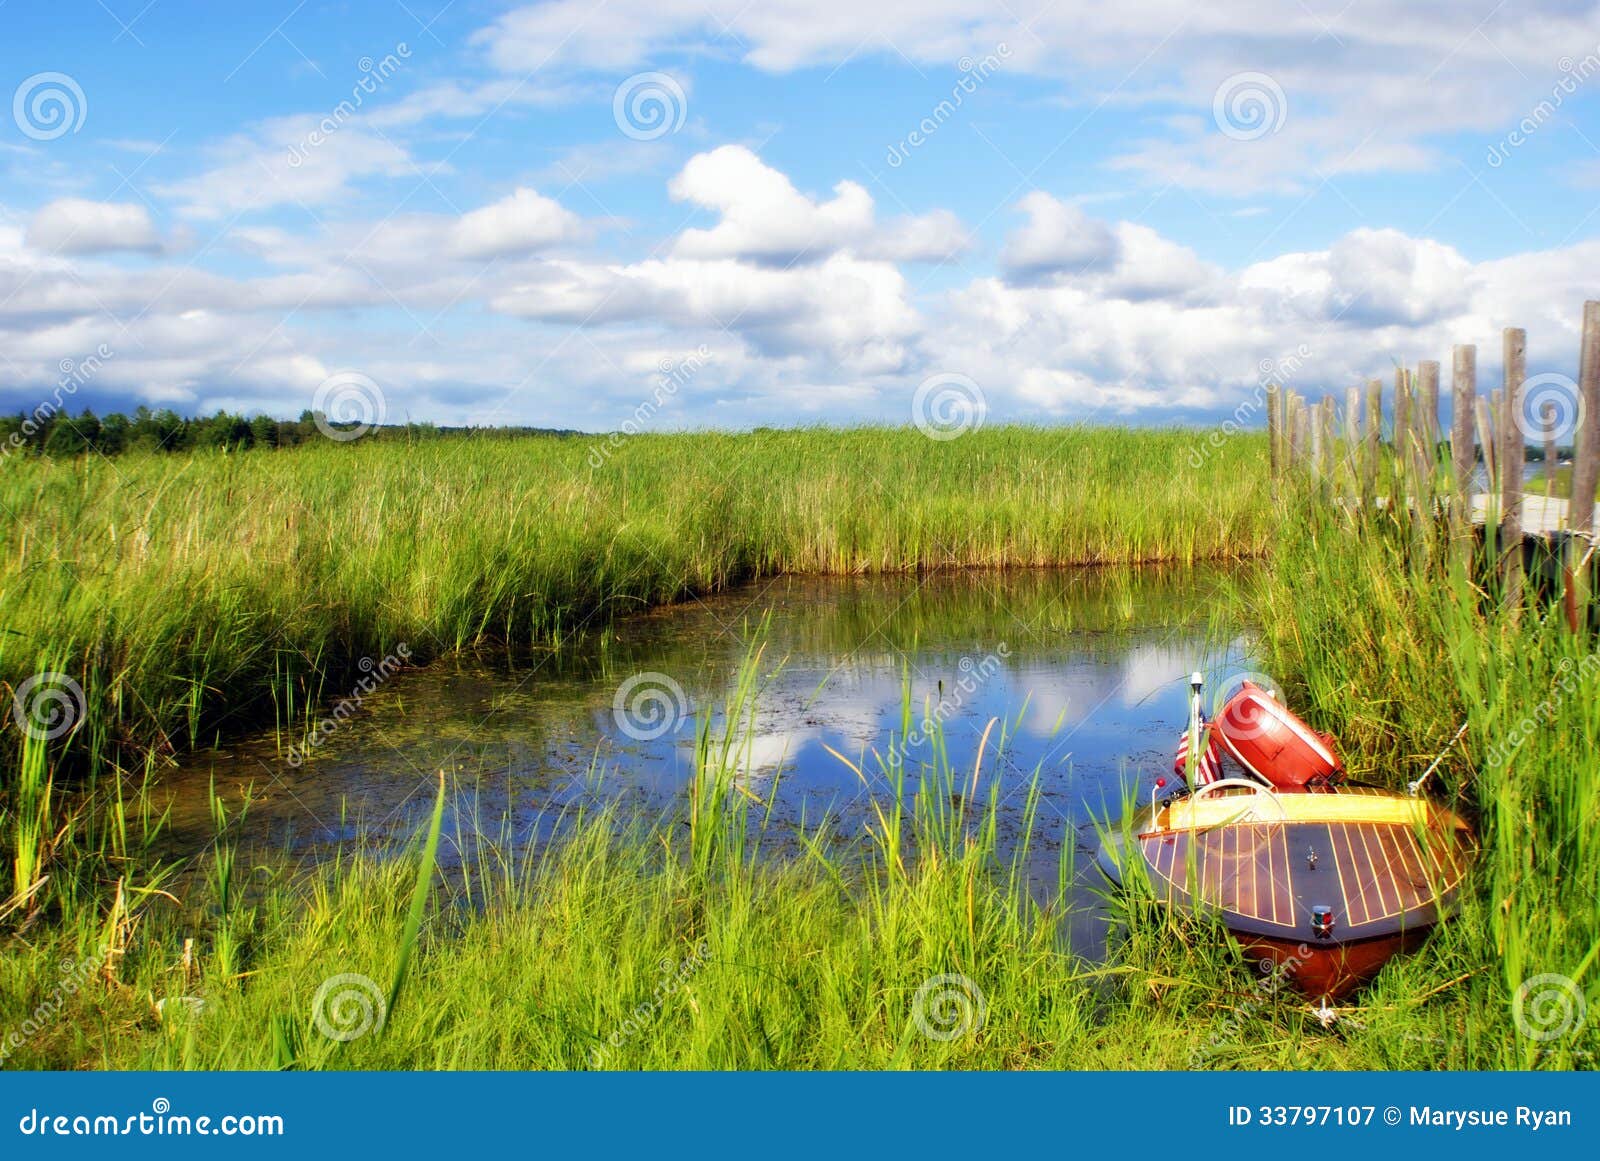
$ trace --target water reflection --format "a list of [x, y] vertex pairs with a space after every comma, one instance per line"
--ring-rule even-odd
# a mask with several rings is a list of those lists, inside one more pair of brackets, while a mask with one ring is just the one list
[[[1115, 811], [1125, 782], [1165, 770], [1184, 714], [1186, 674], [1201, 664], [1219, 676], [1241, 666], [1227, 603], [1228, 576], [1214, 569], [964, 572], [926, 577], [782, 578], [624, 620], [548, 653], [466, 653], [388, 678], [297, 767], [287, 760], [289, 739], [269, 732], [195, 755], [162, 783], [173, 810], [172, 853], [193, 852], [212, 838], [208, 787], [233, 804], [252, 798], [239, 840], [317, 854], [358, 836], [403, 837], [414, 833], [438, 769], [447, 770], [453, 787], [448, 856], [463, 857], [481, 832], [522, 844], [538, 840], [560, 809], [607, 802], [650, 815], [672, 810], [691, 774], [696, 721], [709, 713], [715, 723], [752, 638], [764, 640], [757, 710], [741, 761], [748, 790], [772, 801], [775, 830], [826, 820], [832, 835], [847, 840], [869, 817], [868, 795], [885, 793], [879, 761], [898, 745], [912, 768], [931, 757], [931, 742], [918, 727], [925, 713], [940, 717], [952, 766], [970, 771], [985, 727], [995, 719], [980, 797], [998, 783], [1007, 845], [1019, 840], [1025, 790], [1037, 770], [1043, 803], [1029, 838], [1041, 867], [1092, 836], [1092, 820]], [[638, 720], [617, 711], [617, 691], [633, 681], [622, 707], [640, 706]], [[903, 703], [907, 690], [913, 708], [908, 739]], [[866, 780], [831, 751], [850, 757]], [[641, 704], [640, 690], [660, 693]]]

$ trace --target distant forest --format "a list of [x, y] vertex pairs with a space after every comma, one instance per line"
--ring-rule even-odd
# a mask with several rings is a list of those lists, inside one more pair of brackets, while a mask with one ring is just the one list
[[[170, 409], [152, 410], [142, 405], [130, 416], [114, 412], [101, 417], [87, 408], [75, 417], [59, 411], [48, 416], [21, 414], [0, 417], [0, 450], [5, 454], [31, 453], [67, 457], [95, 452], [111, 456], [128, 451], [177, 452], [210, 448], [232, 450], [286, 447], [324, 438], [318, 423], [339, 434], [356, 435], [353, 425], [333, 423], [306, 409], [296, 421], [282, 421], [263, 415], [249, 418], [221, 411], [210, 417], [185, 418]], [[567, 436], [577, 432], [526, 427], [444, 427], [428, 423], [375, 426], [361, 435], [361, 439], [421, 439], [477, 433], [499, 436]]]

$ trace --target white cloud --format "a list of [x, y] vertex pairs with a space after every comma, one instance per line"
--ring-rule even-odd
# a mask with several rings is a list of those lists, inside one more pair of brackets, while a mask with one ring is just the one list
[[35, 249], [63, 255], [82, 255], [120, 251], [154, 253], [162, 250], [162, 241], [143, 204], [98, 202], [77, 198], [63, 198], [43, 206], [33, 217], [27, 231], [27, 244]]
[[1090, 217], [1078, 206], [1061, 201], [1042, 191], [1033, 191], [1020, 201], [1017, 208], [1027, 216], [1027, 223], [1008, 237], [1001, 258], [1009, 276], [1018, 281], [1025, 281], [1061, 274], [1078, 274], [1109, 268], [1119, 258], [1118, 240], [1113, 230], [1105, 223]]
[[1129, 222], [1111, 223], [1090, 217], [1081, 208], [1036, 190], [1018, 204], [1028, 221], [1007, 238], [1001, 260], [1009, 281], [1019, 285], [1071, 283], [1092, 288], [1104, 296], [1133, 299], [1168, 298], [1196, 293], [1214, 284], [1220, 272], [1200, 259], [1192, 250], [1165, 238], [1149, 227]]
[[872, 375], [898, 371], [905, 363], [921, 320], [909, 302], [909, 287], [894, 265], [837, 254], [805, 269], [779, 269], [734, 261], [673, 258], [616, 267], [571, 262], [551, 263], [541, 280], [524, 284], [492, 300], [497, 311], [528, 318], [588, 324], [653, 321], [676, 327], [707, 328], [739, 335], [769, 356], [780, 358], [802, 355], [820, 357], [838, 371]]
[[451, 239], [454, 252], [466, 258], [488, 258], [530, 253], [573, 238], [579, 230], [579, 217], [556, 202], [531, 189], [518, 188], [514, 193], [495, 203], [464, 214], [454, 226]]
[[690, 228], [681, 233], [672, 246], [673, 257], [700, 259], [732, 258], [779, 266], [813, 262], [846, 250], [865, 257], [896, 261], [942, 260], [965, 249], [970, 244], [958, 218], [948, 210], [878, 221], [873, 199], [860, 184], [846, 180], [835, 185], [833, 198], [824, 202], [801, 193], [783, 173], [769, 166], [747, 147], [731, 145], [693, 156], [668, 186], [673, 197], [718, 212], [720, 220], [710, 229]]
[[[1267, 6], [1256, 0], [1213, 0], [1201, 9], [1186, 0], [1136, 0], [1111, 6], [1049, 3], [985, 6], [959, 0], [768, 0], [756, 5], [743, 0], [556, 0], [509, 11], [475, 37], [494, 65], [513, 77], [596, 70], [616, 79], [666, 53], [688, 51], [735, 58], [752, 67], [778, 73], [870, 57], [944, 68], [1008, 45], [1007, 69], [1052, 80], [1086, 110], [1137, 108], [1162, 116], [1169, 131], [1131, 141], [1119, 164], [1157, 181], [1238, 194], [1313, 187], [1324, 174], [1418, 169], [1436, 164], [1432, 140], [1451, 133], [1503, 130], [1547, 96], [1561, 76], [1556, 62], [1594, 52], [1593, 6], [1564, 0], [1529, 0], [1513, 7], [1498, 0], [1362, 0]], [[1283, 94], [1284, 114], [1276, 130], [1251, 141], [1229, 138], [1213, 120], [1213, 99], [1229, 78], [1264, 71]]]
[[286, 205], [314, 208], [349, 195], [356, 180], [419, 174], [419, 170], [406, 148], [352, 121], [324, 134], [323, 119], [309, 115], [272, 119], [246, 134], [237, 134], [209, 148], [212, 167], [195, 176], [154, 185], [155, 192], [177, 203], [184, 214], [199, 219], [214, 219]]
[[712, 229], [688, 229], [678, 236], [672, 253], [685, 258], [740, 258], [782, 264], [826, 254], [869, 237], [874, 227], [874, 202], [862, 185], [844, 180], [834, 187], [835, 198], [822, 203], [800, 194], [785, 175], [768, 166], [746, 147], [729, 145], [694, 156], [668, 186], [673, 198], [720, 212], [721, 220]]

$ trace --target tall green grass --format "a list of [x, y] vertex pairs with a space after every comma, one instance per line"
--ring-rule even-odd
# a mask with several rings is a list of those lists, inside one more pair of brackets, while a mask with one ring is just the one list
[[[301, 719], [331, 690], [345, 689], [361, 656], [384, 657], [404, 642], [419, 660], [480, 641], [548, 642], [615, 616], [775, 572], [855, 573], [1240, 557], [1266, 546], [1265, 483], [1257, 439], [1236, 439], [1191, 467], [1195, 432], [1006, 428], [936, 442], [909, 430], [871, 429], [637, 436], [601, 455], [579, 438], [460, 438], [419, 443], [317, 444], [272, 453], [8, 460], [0, 487], [0, 688], [12, 689], [43, 668], [59, 668], [81, 684], [87, 703], [83, 724], [69, 739], [79, 755], [179, 751], [266, 715]], [[0, 736], [0, 765], [14, 770], [19, 753], [14, 730]]]
[[[1449, 526], [1287, 494], [1282, 505], [1232, 508], [1225, 480], [1149, 484], [1142, 456], [1166, 436], [1067, 433], [1063, 464], [1044, 453], [1050, 432], [978, 432], [961, 462], [905, 433], [778, 433], [754, 438], [762, 491], [716, 486], [707, 451], [742, 446], [730, 436], [637, 441], [604, 467], [615, 477], [563, 483], [525, 445], [431, 449], [437, 459], [336, 459], [181, 462], [140, 496], [173, 509], [139, 553], [130, 548], [130, 496], [98, 467], [42, 468], [39, 480], [91, 490], [71, 559], [108, 554], [100, 592], [139, 629], [120, 638], [77, 598], [54, 589], [60, 634], [40, 628], [29, 648], [99, 640], [84, 677], [110, 700], [99, 751], [163, 718], [148, 694], [166, 688], [169, 715], [234, 696], [221, 675], [267, 674], [271, 646], [242, 668], [216, 640], [268, 624], [305, 645], [307, 681], [354, 644], [374, 649], [433, 625], [442, 647], [484, 637], [551, 634], [595, 616], [770, 569], [890, 568], [1192, 557], [1274, 543], [1270, 569], [1238, 594], [1260, 637], [1261, 660], [1315, 726], [1336, 731], [1355, 776], [1397, 787], [1419, 776], [1464, 720], [1468, 732], [1441, 762], [1432, 788], [1474, 819], [1482, 849], [1459, 911], [1416, 955], [1394, 961], [1329, 1029], [1290, 991], [1262, 980], [1207, 923], [1178, 918], [1126, 892], [1107, 896], [1110, 959], [1080, 961], [1059, 934], [1075, 860], [1065, 854], [1051, 890], [1023, 891], [1021, 864], [996, 855], [993, 790], [1007, 731], [997, 722], [976, 769], [953, 770], [937, 742], [923, 765], [844, 754], [861, 774], [892, 787], [860, 849], [801, 840], [801, 857], [764, 858], [766, 816], [739, 764], [767, 659], [755, 649], [719, 726], [701, 725], [694, 785], [679, 814], [648, 830], [604, 814], [563, 819], [560, 840], [529, 852], [493, 842], [492, 822], [459, 869], [437, 876], [418, 913], [418, 864], [356, 851], [302, 875], [293, 866], [253, 866], [240, 883], [221, 819], [212, 872], [177, 877], [140, 859], [143, 837], [161, 828], [132, 784], [120, 813], [76, 816], [13, 876], [51, 875], [51, 910], [10, 916], [0, 968], [0, 1030], [39, 1023], [5, 1063], [33, 1067], [896, 1067], [1587, 1068], [1600, 1050], [1594, 1017], [1541, 1039], [1562, 1013], [1528, 983], [1557, 976], [1595, 1012], [1599, 937], [1600, 671], [1590, 633], [1571, 634], [1529, 586], [1508, 606], [1479, 549], [1452, 543]], [[319, 1030], [312, 1005], [321, 983], [346, 972], [406, 984], [383, 1029], [340, 1043]], [[181, 551], [241, 536], [246, 510], [217, 512], [226, 480], [269, 518], [247, 552]], [[115, 942], [111, 970], [61, 1000], [61, 959], [91, 960]], [[364, 499], [330, 513], [339, 535], [310, 535], [306, 499], [340, 491]], [[513, 494], [497, 523], [484, 463], [505, 480], [544, 480], [540, 500]], [[58, 802], [53, 752], [36, 762], [16, 803]], [[1238, 496], [1261, 500], [1261, 445], [1237, 443]], [[167, 485], [186, 472], [206, 481], [204, 500], [183, 500]], [[14, 607], [46, 609], [31, 573]], [[5, 833], [43, 836], [9, 805]], [[923, 528], [970, 531], [955, 549]], [[188, 611], [170, 593], [212, 595]], [[245, 484], [281, 469], [275, 490]]]

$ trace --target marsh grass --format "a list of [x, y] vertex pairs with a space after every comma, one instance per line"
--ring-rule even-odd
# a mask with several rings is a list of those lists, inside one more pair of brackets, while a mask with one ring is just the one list
[[[1278, 509], [1260, 506], [1260, 443], [1240, 443], [1208, 487], [1179, 470], [1147, 489], [1151, 437], [1109, 433], [1065, 436], [1070, 471], [1043, 454], [1054, 433], [978, 432], [960, 466], [898, 433], [791, 433], [633, 442], [595, 479], [573, 480], [575, 450], [495, 444], [338, 458], [126, 464], [139, 486], [125, 491], [104, 466], [40, 467], [30, 542], [71, 545], [6, 587], [7, 611], [57, 616], [59, 634], [4, 646], [13, 674], [76, 644], [100, 724], [78, 741], [100, 755], [176, 720], [215, 730], [225, 691], [279, 688], [281, 720], [301, 720], [334, 657], [432, 633], [438, 646], [562, 633], [584, 620], [774, 569], [846, 570], [1208, 556], [1276, 544], [1269, 571], [1237, 592], [1258, 630], [1262, 662], [1316, 727], [1337, 731], [1354, 775], [1398, 788], [1419, 775], [1464, 720], [1468, 734], [1442, 761], [1432, 788], [1474, 819], [1482, 848], [1459, 911], [1416, 955], [1396, 960], [1326, 1029], [1298, 995], [1265, 983], [1205, 917], [1175, 917], [1138, 890], [1104, 893], [1099, 917], [1112, 928], [1108, 960], [1089, 964], [1061, 940], [1073, 855], [1044, 892], [1021, 889], [1028, 872], [996, 851], [992, 781], [1008, 731], [997, 721], [973, 769], [953, 769], [939, 740], [913, 764], [889, 740], [881, 753], [839, 756], [882, 793], [863, 844], [846, 852], [802, 834], [797, 856], [766, 858], [769, 817], [740, 766], [763, 675], [775, 662], [754, 645], [729, 706], [699, 727], [694, 787], [673, 816], [649, 826], [603, 811], [561, 819], [560, 840], [522, 849], [475, 822], [471, 857], [438, 871], [439, 822], [401, 859], [357, 845], [321, 866], [228, 862], [228, 820], [219, 819], [209, 875], [150, 865], [140, 855], [163, 825], [144, 792], [159, 746], [130, 774], [102, 760], [101, 810], [62, 814], [55, 753], [37, 752], [3, 823], [19, 840], [16, 882], [48, 876], [48, 909], [10, 915], [0, 967], [0, 1035], [29, 1026], [4, 1063], [18, 1067], [571, 1068], [1048, 1067], [1427, 1068], [1594, 1067], [1597, 1019], [1545, 1040], [1517, 1033], [1517, 992], [1534, 975], [1565, 975], [1595, 1009], [1599, 931], [1600, 675], [1590, 635], [1568, 633], [1531, 588], [1508, 607], [1481, 546], [1452, 543], [1449, 527], [1289, 494]], [[345, 971], [396, 981], [384, 1029], [344, 1045], [319, 1034], [310, 1006], [320, 982]], [[947, 1040], [927, 1035], [915, 1015], [938, 978], [967, 980], [983, 996], [983, 1016]], [[61, 999], [61, 960], [96, 956], [113, 939], [120, 947], [107, 973]], [[720, 450], [722, 468], [770, 476], [758, 499], [716, 480], [708, 456]], [[55, 534], [45, 530], [56, 489], [91, 496]], [[39, 586], [82, 568], [108, 612], [66, 589]], [[52, 803], [52, 827], [29, 823], [41, 801]], [[313, 531], [312, 508], [337, 531]]]

